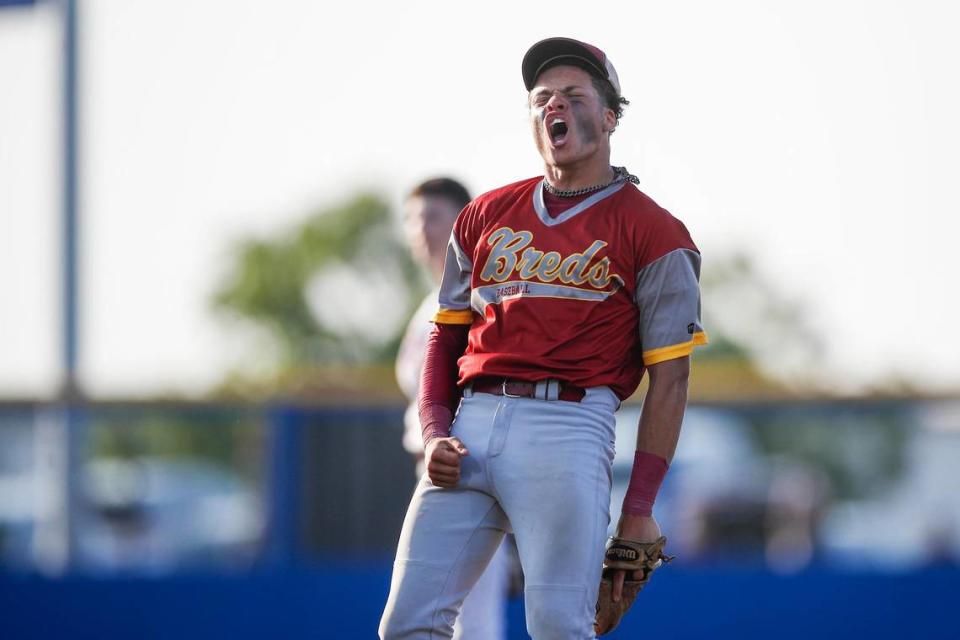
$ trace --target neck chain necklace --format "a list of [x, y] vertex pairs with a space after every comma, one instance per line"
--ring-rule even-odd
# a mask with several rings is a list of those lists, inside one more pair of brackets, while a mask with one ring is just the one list
[[555, 187], [545, 178], [543, 182], [545, 189], [555, 196], [562, 197], [574, 197], [598, 191], [619, 183], [628, 182], [635, 184], [639, 184], [639, 179], [635, 176], [629, 173], [625, 167], [611, 167], [614, 173], [613, 179], [605, 184], [600, 184], [573, 190], [560, 190]]

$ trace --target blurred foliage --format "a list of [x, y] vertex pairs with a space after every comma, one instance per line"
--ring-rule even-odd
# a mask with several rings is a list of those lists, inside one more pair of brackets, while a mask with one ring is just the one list
[[834, 498], [844, 500], [869, 498], [883, 493], [895, 482], [904, 469], [910, 421], [905, 408], [869, 407], [852, 403], [848, 405], [776, 406], [757, 411], [747, 411], [745, 415], [750, 423], [754, 440], [766, 456], [800, 461], [820, 469], [829, 477]]
[[806, 319], [803, 304], [774, 285], [749, 256], [741, 252], [705, 258], [701, 278], [703, 322], [711, 343], [697, 350], [692, 360], [693, 374], [690, 396], [693, 401], [733, 401], [743, 399], [765, 399], [786, 398], [808, 395], [815, 390], [815, 380], [807, 374], [815, 368], [822, 349], [822, 340]]
[[129, 410], [112, 409], [95, 412], [91, 414], [88, 447], [92, 456], [128, 459], [147, 457], [172, 458], [202, 458], [223, 466], [233, 468], [249, 478], [259, 473], [262, 465], [263, 433], [261, 420], [239, 409], [207, 409], [192, 411], [172, 406], [167, 408], [146, 408], [139, 406]]
[[369, 407], [373, 405], [394, 406], [403, 401], [403, 396], [397, 385], [393, 362], [368, 364], [329, 364], [322, 366], [291, 367], [264, 375], [256, 375], [243, 371], [232, 372], [221, 383], [216, 392], [216, 397], [223, 402], [247, 402], [253, 399], [269, 399], [280, 402], [288, 401], [299, 405], [357, 405]]
[[702, 350], [702, 357], [709, 359], [739, 359], [761, 367], [778, 379], [799, 375], [814, 370], [823, 353], [823, 341], [808, 319], [804, 304], [796, 296], [784, 291], [759, 269], [751, 257], [742, 252], [705, 260], [701, 280], [703, 303], [703, 320], [711, 339], [711, 346]]
[[[318, 210], [274, 238], [244, 239], [233, 251], [234, 256], [226, 278], [214, 295], [214, 308], [267, 331], [277, 349], [273, 354], [280, 371], [303, 369], [336, 362], [371, 363], [393, 361], [402, 335], [402, 323], [384, 340], [373, 337], [356, 328], [345, 328], [329, 320], [329, 316], [352, 304], [351, 300], [323, 290], [322, 274], [336, 271], [338, 279], [358, 282], [374, 296], [373, 281], [387, 279], [392, 287], [398, 289], [404, 307], [402, 315], [409, 315], [426, 290], [419, 270], [413, 262], [394, 227], [391, 211], [382, 198], [371, 194], [360, 194], [339, 205]], [[310, 296], [310, 287], [321, 287], [318, 295]], [[328, 313], [318, 313], [317, 305], [324, 305]]]

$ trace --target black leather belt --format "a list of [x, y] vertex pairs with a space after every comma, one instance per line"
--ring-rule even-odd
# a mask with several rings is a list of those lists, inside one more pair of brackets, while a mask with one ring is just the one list
[[530, 398], [544, 400], [560, 400], [572, 402], [580, 402], [585, 395], [585, 389], [559, 380], [553, 379], [534, 382], [494, 377], [479, 377], [469, 383], [473, 392], [486, 393], [501, 396]]

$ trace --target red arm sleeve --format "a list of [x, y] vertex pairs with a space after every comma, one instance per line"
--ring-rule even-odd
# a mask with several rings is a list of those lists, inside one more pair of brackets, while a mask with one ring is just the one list
[[460, 400], [460, 391], [457, 386], [458, 374], [457, 360], [465, 351], [470, 325], [436, 323], [428, 338], [421, 377], [418, 407], [423, 439], [425, 446], [432, 438], [449, 436], [454, 413]]

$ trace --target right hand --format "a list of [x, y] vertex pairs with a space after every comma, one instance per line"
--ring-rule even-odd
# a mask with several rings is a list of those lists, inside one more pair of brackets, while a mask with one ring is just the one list
[[[639, 542], [652, 542], [657, 540], [661, 535], [659, 524], [653, 516], [642, 516], [627, 514], [622, 514], [616, 529], [616, 536]], [[619, 602], [622, 596], [623, 585], [628, 573], [623, 570], [614, 570], [612, 577], [612, 602]], [[638, 571], [631, 576], [631, 580], [638, 580], [642, 578], [643, 571]]]
[[435, 486], [446, 488], [454, 488], [460, 480], [460, 460], [462, 456], [469, 455], [469, 451], [457, 437], [440, 437], [431, 439], [425, 446], [425, 459], [427, 475]]

